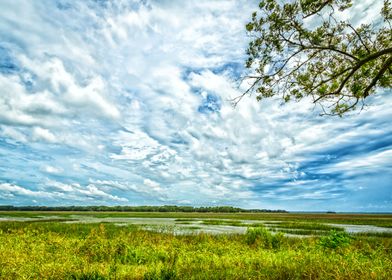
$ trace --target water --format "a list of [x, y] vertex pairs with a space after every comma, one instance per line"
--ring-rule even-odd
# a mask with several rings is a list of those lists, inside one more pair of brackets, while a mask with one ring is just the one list
[[355, 233], [372, 232], [381, 233], [388, 232], [392, 232], [392, 228], [388, 228], [375, 226], [371, 225], [359, 225], [341, 224], [328, 224], [335, 227], [337, 227], [344, 228], [346, 232], [351, 233]]
[[[4, 221], [39, 222], [51, 222], [76, 223], [112, 223], [118, 226], [137, 225], [144, 229], [159, 232], [165, 232], [177, 234], [197, 234], [201, 233], [214, 234], [244, 234], [249, 226], [260, 224], [270, 228], [271, 224], [277, 225], [282, 221], [229, 220], [207, 219], [196, 219], [154, 218], [146, 218], [102, 217], [104, 218], [99, 217], [79, 215], [71, 215], [67, 217], [55, 216], [46, 216], [28, 217], [0, 217], [0, 222]], [[347, 232], [352, 233], [375, 232], [377, 233], [392, 232], [392, 228], [378, 227], [379, 226], [366, 225], [338, 224], [324, 223], [327, 225], [344, 228]], [[204, 224], [205, 221], [210, 222], [224, 223], [222, 224]], [[298, 234], [285, 234], [288, 236], [302, 236]]]

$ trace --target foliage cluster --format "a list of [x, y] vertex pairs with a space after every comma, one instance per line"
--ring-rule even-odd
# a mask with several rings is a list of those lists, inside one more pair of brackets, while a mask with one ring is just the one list
[[241, 212], [246, 213], [272, 212], [283, 213], [288, 211], [282, 210], [258, 209], [244, 209], [236, 207], [226, 206], [199, 207], [185, 206], [168, 205], [160, 206], [51, 206], [20, 206], [4, 205], [0, 205], [0, 211], [88, 211], [109, 212], [113, 211], [126, 212], [183, 212], [212, 213], [237, 213]]
[[284, 233], [279, 232], [273, 235], [270, 231], [263, 227], [257, 227], [253, 228], [248, 228], [248, 229], [245, 235], [245, 239], [247, 244], [250, 245], [256, 244], [257, 245], [267, 249], [278, 249], [281, 245], [283, 242]]
[[321, 104], [325, 114], [340, 115], [354, 109], [379, 88], [392, 88], [392, 6], [390, 0], [384, 0], [384, 5], [377, 18], [373, 18], [371, 23], [367, 22], [357, 24], [361, 19], [353, 19], [345, 20], [342, 11], [351, 8], [353, 0], [292, 0], [288, 1], [268, 0], [262, 0], [259, 4], [259, 11], [253, 13], [250, 21], [245, 27], [251, 38], [247, 52], [248, 57], [246, 65], [253, 72], [248, 77], [251, 82], [247, 91], [233, 101], [237, 102], [247, 93], [256, 92], [258, 100], [275, 96], [281, 97], [285, 102], [310, 97], [314, 103]]
[[319, 243], [323, 248], [334, 249], [346, 247], [351, 243], [352, 239], [350, 235], [343, 231], [337, 231], [333, 230], [331, 231], [330, 231], [329, 235], [321, 237]]

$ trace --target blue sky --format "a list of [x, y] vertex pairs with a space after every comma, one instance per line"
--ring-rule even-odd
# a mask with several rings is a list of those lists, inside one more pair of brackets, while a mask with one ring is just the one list
[[[235, 109], [228, 100], [239, 95], [246, 87], [246, 83], [240, 83], [240, 76], [244, 74], [245, 51], [248, 40], [244, 27], [258, 1], [82, 1], [60, 0], [27, 1], [3, 0], [0, 7], [0, 204], [13, 205], [160, 205], [170, 204], [203, 206], [210, 205], [230, 205], [248, 208], [262, 208], [312, 211], [392, 211], [392, 98], [390, 90], [381, 91], [370, 99], [362, 113], [356, 112], [341, 118], [319, 116], [320, 109], [307, 100], [282, 106], [280, 100], [272, 99], [257, 103], [254, 97], [245, 97]], [[356, 4], [346, 16], [364, 21], [377, 19], [382, 2], [367, 0]]]

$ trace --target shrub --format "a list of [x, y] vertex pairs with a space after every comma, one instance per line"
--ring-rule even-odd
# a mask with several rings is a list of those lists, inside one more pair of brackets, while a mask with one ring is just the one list
[[168, 280], [177, 279], [176, 271], [171, 267], [164, 267], [159, 270], [151, 271], [146, 273], [143, 278], [145, 280]]
[[283, 239], [284, 234], [282, 233], [272, 234], [270, 231], [263, 227], [257, 227], [255, 228], [248, 228], [248, 229], [245, 236], [245, 240], [248, 245], [252, 245], [256, 243], [259, 243], [264, 248], [271, 249], [276, 249], [280, 247]]
[[339, 231], [331, 230], [328, 235], [325, 236], [321, 238], [320, 239], [319, 243], [321, 247], [329, 249], [335, 249], [339, 248], [346, 247], [351, 244], [352, 237], [347, 233], [343, 231]]
[[70, 275], [69, 279], [76, 280], [103, 280], [107, 279], [107, 278], [101, 275], [97, 272], [90, 272], [88, 273], [83, 273], [79, 275], [75, 275], [75, 274]]

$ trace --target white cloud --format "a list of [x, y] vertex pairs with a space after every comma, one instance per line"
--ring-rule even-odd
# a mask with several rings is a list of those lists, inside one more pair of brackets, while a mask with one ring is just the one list
[[94, 185], [89, 184], [86, 188], [80, 189], [79, 190], [80, 193], [86, 195], [86, 196], [95, 198], [100, 199], [106, 199], [114, 201], [119, 202], [125, 203], [128, 202], [128, 199], [119, 197], [118, 196], [109, 194], [99, 189]]
[[17, 129], [18, 128], [15, 128], [7, 126], [1, 126], [1, 136], [6, 138], [10, 138], [23, 143], [27, 142], [28, 140], [25, 134]]
[[52, 142], [56, 142], [56, 138], [53, 133], [52, 133], [47, 129], [46, 129], [39, 127], [34, 127], [33, 132], [33, 140], [37, 141], [44, 140], [42, 141]]
[[0, 195], [11, 195], [12, 197], [16, 195], [32, 197], [42, 197], [40, 198], [48, 197], [52, 197], [52, 194], [48, 192], [39, 191], [35, 191], [25, 188], [19, 186], [14, 184], [6, 183], [0, 183]]
[[49, 165], [47, 165], [43, 167], [42, 170], [47, 173], [52, 174], [61, 174], [63, 171], [63, 169], [61, 168]]
[[392, 150], [384, 150], [382, 151], [370, 152], [364, 155], [354, 156], [343, 160], [331, 165], [323, 170], [324, 173], [333, 172], [345, 172], [346, 175], [359, 175], [369, 173], [373, 173], [377, 174], [380, 173], [389, 172], [392, 166]]
[[135, 192], [142, 195], [159, 200], [167, 200], [168, 195], [171, 191], [167, 189], [161, 188], [160, 184], [150, 179], [145, 179], [138, 184], [133, 183], [116, 181], [104, 180], [90, 180], [91, 184], [104, 188], [120, 190], [124, 192], [130, 191]]
[[[86, 111], [93, 115], [97, 113], [112, 118], [118, 118], [120, 114], [116, 106], [110, 103], [105, 97], [105, 83], [101, 77], [97, 76], [82, 82], [86, 85], [82, 85], [76, 80], [84, 77], [76, 77], [65, 68], [63, 62], [58, 58], [45, 58], [45, 60], [30, 59], [23, 55], [19, 57], [20, 63], [28, 70], [39, 77], [40, 80], [50, 92], [45, 95], [48, 100], [43, 100], [42, 104], [53, 104], [51, 112], [63, 114], [66, 113], [77, 112], [81, 110]], [[40, 102], [40, 108], [43, 106]], [[24, 95], [29, 96], [26, 93]]]
[[128, 199], [107, 193], [95, 185], [94, 184], [90, 184], [83, 186], [77, 183], [67, 184], [58, 181], [48, 180], [45, 184], [44, 188], [49, 192], [53, 192], [55, 197], [66, 199], [70, 201], [78, 201], [86, 199], [88, 200], [94, 199], [98, 201], [114, 202], [127, 203]]

